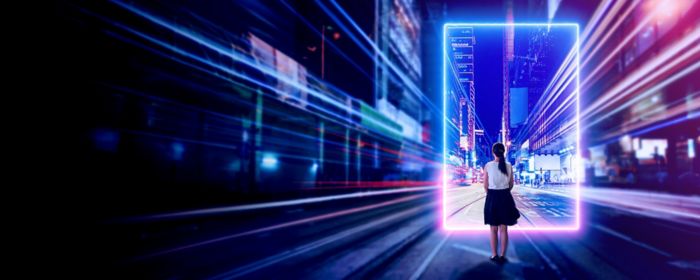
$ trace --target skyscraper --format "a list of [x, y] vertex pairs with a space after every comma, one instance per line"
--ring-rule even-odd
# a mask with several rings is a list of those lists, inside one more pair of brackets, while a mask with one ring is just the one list
[[472, 27], [460, 27], [448, 29], [451, 54], [453, 58], [451, 67], [459, 85], [459, 103], [460, 117], [459, 122], [460, 138], [463, 138], [461, 148], [465, 150], [468, 158], [474, 156], [472, 152], [475, 148], [475, 99], [474, 76], [474, 47], [475, 43], [474, 31]]

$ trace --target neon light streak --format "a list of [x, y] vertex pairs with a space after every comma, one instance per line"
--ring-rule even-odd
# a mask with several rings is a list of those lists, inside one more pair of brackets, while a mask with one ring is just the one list
[[[331, 3], [340, 13], [372, 48], [378, 56], [382, 58], [384, 64], [390, 68], [413, 93], [430, 108], [437, 112], [441, 112], [422, 92], [412, 80], [408, 77], [392, 62], [390, 60], [362, 30], [342, 8], [337, 2], [332, 0]], [[335, 17], [325, 5], [319, 1], [315, 2], [338, 24], [347, 32], [352, 36], [351, 32], [345, 28], [343, 23]], [[375, 55], [366, 50], [365, 52], [372, 57]], [[362, 43], [357, 40], [358, 46], [362, 46]]]
[[[278, 75], [276, 71], [267, 67], [263, 67], [245, 56], [233, 53], [229, 49], [219, 46], [215, 43], [200, 36], [191, 31], [186, 30], [164, 21], [139, 9], [119, 1], [113, 1], [118, 5], [134, 13], [195, 42], [207, 47], [223, 56], [225, 56], [255, 68], [268, 75], [273, 76], [287, 84], [309, 93], [320, 99], [344, 110], [348, 110], [354, 115], [360, 116], [361, 113], [329, 97], [324, 94], [313, 89], [302, 85], [295, 81], [283, 75]], [[180, 50], [179, 53], [186, 55], [217, 68], [228, 73], [239, 76], [240, 75], [224, 67], [212, 63]], [[372, 117], [364, 116], [365, 118], [386, 129], [400, 135], [402, 133], [386, 125]], [[127, 27], [122, 27], [142, 36], [151, 37]], [[164, 47], [168, 47], [174, 51], [180, 49], [161, 42]], [[291, 98], [298, 99], [286, 93], [281, 93]], [[155, 40], [154, 43], [159, 41], [153, 38], [150, 40]], [[409, 138], [404, 141], [412, 141]]]
[[307, 224], [311, 222], [316, 222], [348, 215], [360, 212], [383, 207], [417, 199], [428, 195], [430, 194], [417, 194], [383, 202], [334, 212], [278, 224], [238, 233], [232, 234], [185, 245], [145, 255], [134, 258], [134, 260], [142, 260], [169, 254], [184, 250], [195, 248], [237, 238], [290, 227]]
[[168, 219], [185, 218], [206, 215], [224, 214], [245, 211], [302, 205], [309, 204], [366, 197], [387, 195], [412, 192], [418, 192], [436, 189], [438, 186], [419, 186], [417, 187], [408, 187], [399, 189], [364, 191], [338, 195], [334, 195], [306, 198], [280, 201], [230, 206], [209, 208], [187, 211], [158, 214], [147, 216], [127, 218], [121, 221], [134, 222], [155, 220]]
[[[605, 93], [590, 106], [585, 112], [584, 117], [592, 116], [597, 114], [602, 110], [610, 106], [641, 87], [646, 85], [656, 78], [668, 74], [676, 72], [672, 69], [680, 64], [687, 63], [689, 58], [691, 58], [700, 52], [700, 45], [696, 45], [691, 50], [683, 51], [686, 48], [697, 42], [700, 37], [700, 30], [696, 29], [694, 32], [685, 37], [680, 41], [668, 48], [657, 57], [650, 61], [639, 69], [632, 73], [610, 90]], [[628, 106], [633, 103], [628, 102], [621, 106], [613, 106], [616, 108], [608, 112], [607, 111], [605, 116], [609, 116]], [[652, 93], [651, 91], [646, 91], [642, 94], [636, 95], [632, 100], [636, 101], [641, 99]], [[667, 78], [661, 83], [666, 85], [674, 79]], [[697, 66], [691, 66], [692, 69]], [[677, 74], [672, 77], [678, 77]], [[659, 88], [658, 85], [653, 88]]]
[[601, 62], [597, 64], [598, 66], [587, 74], [589, 76], [583, 82], [584, 87], [588, 88], [590, 85], [589, 81], [605, 66], [607, 65], [609, 61], [615, 57], [617, 57], [617, 53], [633, 39], [637, 38], [637, 34], [653, 19], [655, 14], [660, 11], [656, 10], [645, 17], [634, 30], [627, 35], [623, 40], [613, 51], [609, 52], [607, 57]]

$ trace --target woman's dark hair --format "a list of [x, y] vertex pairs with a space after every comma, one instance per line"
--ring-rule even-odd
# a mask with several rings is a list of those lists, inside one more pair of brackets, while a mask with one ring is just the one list
[[506, 175], [508, 175], [508, 174], [505, 157], [504, 152], [505, 154], [505, 146], [501, 143], [495, 143], [492, 147], [492, 151], [495, 156], [499, 159], [498, 167], [501, 172]]

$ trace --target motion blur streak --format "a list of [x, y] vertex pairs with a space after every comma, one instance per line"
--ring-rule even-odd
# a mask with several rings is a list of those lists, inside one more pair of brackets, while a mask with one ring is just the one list
[[[595, 78], [597, 73], [604, 67], [609, 67], [608, 63], [609, 63], [614, 56], [633, 39], [635, 39], [641, 30], [655, 17], [651, 14], [646, 17], [637, 25], [635, 29], [628, 34], [617, 46], [614, 50], [609, 53], [602, 62], [600, 62], [596, 68], [587, 74], [587, 78], [582, 81], [582, 85], [584, 86], [584, 89], [586, 89], [591, 79]], [[658, 13], [660, 11], [655, 9], [654, 13]]]
[[[38, 95], [26, 106], [46, 105], [56, 110], [28, 129], [39, 131], [38, 144], [18, 151], [27, 154], [31, 177], [52, 179], [49, 192], [37, 188], [36, 196], [49, 198], [49, 208], [26, 222], [40, 227], [41, 243], [30, 251], [68, 271], [69, 278], [179, 279], [700, 279], [700, 58], [700, 1], [640, 0], [382, 0], [364, 1], [344, 0], [128, 1], [57, 1], [52, 5], [56, 16], [43, 25], [53, 34], [44, 42], [50, 70], [33, 74], [29, 85], [46, 84], [46, 98]], [[467, 225], [484, 228], [484, 165], [493, 160], [492, 144], [502, 142], [516, 182], [512, 194], [522, 217], [512, 229], [506, 264], [490, 262], [489, 236], [479, 231], [447, 231]], [[58, 271], [30, 261], [24, 278], [42, 270], [61, 278]], [[486, 22], [447, 32], [444, 23]], [[443, 58], [454, 61], [443, 68]]]
[[[278, 79], [292, 86], [313, 94], [322, 100], [343, 109], [348, 109], [345, 105], [334, 100], [322, 93], [313, 89], [304, 86], [294, 81], [283, 75], [279, 75], [274, 69], [261, 67], [252, 60], [246, 58], [239, 54], [233, 53], [225, 49], [220, 45], [193, 32], [176, 26], [138, 9], [134, 6], [115, 0], [114, 3], [143, 17], [172, 31], [223, 55], [235, 60], [256, 68], [265, 73], [274, 76]], [[181, 54], [200, 61], [225, 72], [249, 80], [250, 79], [228, 69], [222, 66], [209, 61], [207, 59], [197, 57], [181, 49], [174, 46], [170, 46], [160, 41], [142, 33], [126, 27], [124, 28], [134, 33]], [[376, 124], [390, 131], [395, 128], [385, 126], [382, 122], [374, 120]], [[343, 118], [338, 115], [319, 107], [316, 108], [341, 119]], [[277, 91], [279, 94], [283, 94], [290, 98], [296, 99], [297, 97], [289, 95], [285, 92]], [[350, 110], [353, 114], [360, 115], [361, 113], [351, 109]], [[251, 81], [259, 83], [263, 87], [262, 81]]]
[[[669, 47], [660, 55], [647, 63], [638, 70], [628, 76], [614, 87], [602, 97], [584, 111], [582, 115], [587, 116], [592, 116], [598, 113], [606, 107], [602, 104], [613, 104], [643, 86], [655, 78], [668, 78], [662, 75], [669, 74], [678, 72], [678, 65], [683, 65], [698, 60], [700, 51], [700, 29], [694, 29], [696, 30], [680, 41]], [[629, 105], [633, 101], [645, 98], [651, 91], [647, 91], [647, 94], [639, 94], [633, 99], [627, 103]], [[620, 108], [614, 110], [608, 110], [602, 118], [611, 114], [618, 112]], [[670, 83], [676, 80], [675, 79], [664, 79], [663, 82]], [[696, 64], [688, 68], [689, 72], [695, 70]]]
[[[625, 15], [626, 15], [633, 10], [634, 5], [630, 5], [625, 12], [622, 17], [613, 17], [616, 13], [623, 5], [625, 1], [612, 1], [608, 0], [598, 5], [592, 17], [593, 19], [587, 23], [580, 37], [584, 38], [580, 51], [588, 54], [588, 58], [591, 58], [599, 49], [603, 42], [607, 40], [612, 33], [612, 32], [621, 22]], [[612, 19], [617, 19], [614, 25], [610, 26], [610, 22]], [[598, 28], [598, 26], [609, 26], [611, 27], [607, 29]], [[580, 64], [585, 65], [588, 61], [584, 60]], [[605, 33], [604, 38], [599, 38], [604, 31]], [[591, 51], [590, 48], [592, 48], [594, 44], [596, 48]], [[609, 5], [614, 2], [612, 9]]]
[[[655, 217], [659, 217], [661, 214], [693, 219], [700, 220], [700, 197], [690, 197], [650, 192], [612, 189], [598, 188], [582, 188], [581, 199], [585, 202], [598, 204], [604, 206], [635, 213]], [[570, 194], [560, 192], [544, 190], [536, 190], [540, 192], [569, 197], [574, 197]], [[619, 198], [624, 197], [624, 199]], [[700, 224], [695, 225], [700, 226]]]
[[247, 265], [211, 278], [212, 279], [231, 279], [239, 277], [269, 266], [295, 256], [306, 253], [310, 251], [333, 242], [338, 241], [353, 234], [376, 227], [389, 221], [395, 220], [417, 212], [422, 208], [424, 208], [431, 205], [422, 205], [424, 206], [411, 208], [391, 215], [381, 219], [336, 234], [291, 250]]
[[[442, 111], [430, 101], [424, 95], [411, 79], [404, 75], [398, 67], [378, 49], [375, 43], [369, 38], [366, 35], [350, 16], [342, 8], [335, 0], [329, 0], [340, 13], [353, 27], [372, 48], [377, 55], [381, 58], [383, 63], [389, 67], [400, 78], [404, 85], [411, 89], [416, 95], [432, 109], [439, 113]], [[317, 0], [316, 3], [327, 13], [334, 19], [334, 21], [350, 33], [347, 27], [346, 29], [343, 23], [335, 17], [332, 13], [322, 2]], [[362, 45], [364, 43], [356, 41], [358, 45]]]
[[[586, 29], [597, 30], [589, 40], [583, 40], [586, 42], [581, 49], [582, 53], [586, 54], [581, 63], [583, 65], [588, 65], [589, 62], [603, 46], [614, 33], [627, 16], [637, 7], [640, 2], [639, 0], [635, 0], [632, 4], [628, 5], [625, 11], [618, 16], [616, 16], [616, 12], [624, 5], [625, 1], [615, 1], [615, 8], [611, 9], [606, 15], [605, 20], [598, 25], [595, 25], [595, 21], [588, 24]], [[606, 32], [603, 38], [598, 39], [596, 35], [598, 35], [603, 32]], [[592, 44], [596, 44], [594, 50], [588, 51], [588, 50]], [[614, 24], [610, 25], [610, 20], [616, 19]], [[600, 28], [603, 27], [609, 27], [610, 28]]]
[[[290, 98], [294, 99], [297, 97], [291, 96], [286, 93], [270, 87], [257, 80], [253, 80], [248, 77], [232, 71], [220, 65], [186, 52], [181, 49], [158, 40], [134, 30], [133, 29], [124, 27], [126, 29], [153, 42], [186, 56], [192, 58], [233, 75], [252, 82], [260, 86], [265, 87], [271, 90], [289, 97]], [[140, 14], [155, 22], [172, 29], [180, 34], [207, 46], [219, 52], [223, 55], [229, 55], [219, 48], [221, 47], [216, 47], [213, 43], [204, 41], [204, 40], [181, 29], [175, 27], [160, 20], [133, 8], [129, 9]], [[330, 111], [314, 105], [309, 104], [309, 105], [337, 119], [343, 119], [345, 118]], [[239, 56], [230, 56], [232, 58], [250, 65], [253, 66], [252, 61], [246, 60]], [[273, 69], [265, 69], [264, 72], [274, 74]], [[387, 127], [383, 124], [379, 123], [375, 120], [374, 122], [382, 126], [387, 129], [392, 129], [394, 128]], [[317, 92], [306, 88], [302, 89], [309, 91], [307, 92], [321, 94]], [[291, 158], [299, 158], [303, 159], [305, 157], [296, 157], [289, 155], [284, 155]], [[407, 153], [405, 156], [417, 158], [418, 157]], [[336, 102], [335, 105], [343, 107], [345, 106]], [[388, 151], [388, 148], [380, 148], [384, 151]], [[360, 114], [356, 111], [351, 111], [355, 114]], [[327, 102], [329, 99], [324, 96], [323, 96]], [[293, 86], [299, 86], [298, 84], [294, 83]], [[419, 158], [421, 160], [426, 161], [425, 159]], [[285, 79], [282, 79], [286, 82], [289, 82]]]
[[365, 191], [339, 195], [335, 195], [282, 201], [243, 205], [195, 210], [182, 212], [153, 215], [139, 218], [127, 219], [133, 221], [137, 221], [157, 219], [165, 219], [185, 217], [201, 215], [219, 214], [240, 211], [279, 207], [300, 205], [337, 200], [392, 194], [408, 192], [412, 192], [428, 190], [438, 188], [435, 186], [427, 186], [423, 187], [409, 187], [397, 189], [377, 191]]
[[360, 212], [374, 209], [391, 205], [416, 199], [424, 196], [427, 194], [423, 194], [419, 195], [414, 195], [391, 200], [376, 204], [344, 210], [326, 214], [299, 220], [287, 222], [279, 224], [244, 232], [229, 235], [178, 247], [135, 258], [134, 260], [140, 260], [155, 257], [180, 251], [206, 245], [211, 245], [211, 244], [246, 236], [262, 233], [268, 231], [280, 229], [319, 221], [343, 216]]

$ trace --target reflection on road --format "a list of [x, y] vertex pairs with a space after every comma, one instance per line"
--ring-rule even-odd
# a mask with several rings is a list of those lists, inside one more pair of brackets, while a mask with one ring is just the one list
[[[514, 228], [555, 228], [560, 227], [564, 228], [575, 227], [576, 221], [576, 214], [575, 185], [546, 185], [538, 187], [532, 187], [525, 185], [516, 185], [512, 192], [517, 207], [521, 213], [521, 217]], [[483, 220], [483, 211], [485, 199], [485, 193], [482, 184], [476, 184], [471, 186], [450, 188], [445, 191], [445, 203], [446, 227], [458, 229], [485, 227]]]

